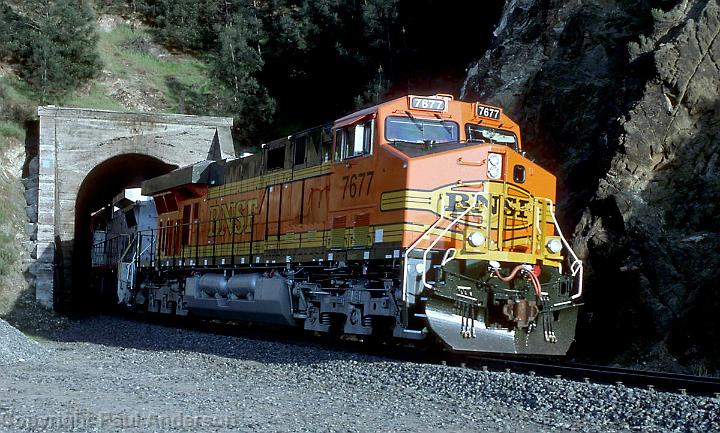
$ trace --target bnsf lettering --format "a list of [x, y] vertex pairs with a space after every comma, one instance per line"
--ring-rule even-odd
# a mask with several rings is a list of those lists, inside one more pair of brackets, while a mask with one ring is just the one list
[[507, 197], [505, 200], [505, 207], [504, 212], [505, 216], [510, 217], [521, 219], [527, 219], [527, 211], [529, 203], [529, 200], [522, 199], [514, 197]]
[[461, 193], [447, 193], [448, 199], [448, 206], [444, 209], [449, 212], [458, 212], [465, 209], [469, 208], [469, 195]]
[[209, 210], [211, 225], [208, 233], [208, 237], [223, 236], [227, 233], [231, 233], [234, 228], [234, 233], [238, 235], [245, 233], [249, 233], [252, 229], [252, 216], [257, 212], [258, 203], [258, 199], [250, 199], [240, 201], [209, 206]]
[[491, 214], [493, 215], [497, 215], [498, 213], [500, 196], [495, 195], [491, 197], [492, 202], [491, 207]]
[[[448, 200], [448, 204], [444, 211], [453, 213], [457, 212], [461, 212], [467, 209], [470, 205], [472, 194], [468, 193], [446, 193]], [[487, 206], [487, 199], [483, 196], [478, 196], [477, 209], [481, 206]], [[471, 211], [472, 214], [478, 213], [475, 211]]]
[[[528, 219], [529, 200], [515, 197], [506, 197], [504, 201], [504, 216], [521, 219]], [[472, 198], [472, 193], [465, 193], [454, 192], [446, 193], [448, 200], [445, 211], [451, 213], [459, 213], [467, 209], [470, 205]], [[491, 215], [498, 215], [501, 196], [497, 195], [493, 195], [490, 199], [490, 209]], [[483, 206], [488, 206], [488, 203], [484, 196], [479, 196], [478, 201], [477, 210], [470, 211], [472, 215], [476, 215], [481, 214], [480, 209]]]

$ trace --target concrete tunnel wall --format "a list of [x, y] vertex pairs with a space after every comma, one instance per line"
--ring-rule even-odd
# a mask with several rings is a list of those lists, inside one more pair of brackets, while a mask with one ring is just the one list
[[164, 114], [130, 113], [45, 106], [38, 108], [40, 122], [39, 145], [37, 235], [36, 263], [32, 266], [35, 276], [36, 299], [44, 306], [52, 309], [57, 305], [59, 289], [68, 292], [73, 283], [72, 270], [77, 197], [85, 177], [96, 167], [106, 161], [121, 160], [115, 157], [126, 155], [145, 155], [170, 166], [184, 166], [206, 159], [210, 156], [225, 158], [234, 156], [231, 132], [232, 118]]

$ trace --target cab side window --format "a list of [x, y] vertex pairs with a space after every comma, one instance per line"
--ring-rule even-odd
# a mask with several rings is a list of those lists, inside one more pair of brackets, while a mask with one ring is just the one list
[[293, 165], [300, 165], [305, 164], [306, 160], [306, 144], [307, 138], [305, 135], [292, 139], [294, 151]]
[[340, 160], [373, 153], [372, 152], [374, 131], [374, 120], [372, 119], [363, 123], [352, 125], [336, 130], [335, 135], [335, 159]]
[[281, 146], [267, 150], [267, 155], [266, 164], [267, 170], [271, 170], [283, 168], [285, 164], [285, 146]]

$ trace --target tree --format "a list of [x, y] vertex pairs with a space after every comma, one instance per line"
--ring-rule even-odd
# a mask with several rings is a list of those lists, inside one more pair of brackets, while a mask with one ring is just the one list
[[91, 78], [99, 72], [101, 66], [96, 47], [98, 37], [93, 13], [89, 4], [81, 0], [34, 0], [28, 3], [28, 18], [23, 32], [25, 42], [20, 49], [21, 75], [39, 92], [42, 102], [52, 101], [61, 97], [69, 91], [79, 86], [83, 81]]
[[0, 6], [0, 35], [4, 35], [0, 40], [0, 59], [12, 59], [15, 57], [18, 47], [18, 42], [16, 37], [12, 37], [17, 34], [17, 30], [21, 28], [21, 17], [8, 5], [3, 2]]
[[275, 111], [275, 102], [265, 87], [257, 79], [257, 73], [262, 70], [264, 63], [261, 44], [264, 33], [261, 22], [257, 16], [257, 12], [249, 8], [245, 8], [234, 14], [232, 18], [219, 33], [218, 52], [211, 64], [211, 74], [227, 91], [222, 101], [227, 109], [236, 115], [236, 127], [240, 140], [247, 144], [252, 145], [257, 136], [259, 128], [269, 123]]
[[216, 26], [219, 22], [226, 4], [232, 2], [229, 0], [134, 0], [134, 10], [145, 16], [157, 29], [157, 34], [166, 44], [176, 48], [185, 49], [204, 49], [211, 48], [217, 39], [217, 31]]

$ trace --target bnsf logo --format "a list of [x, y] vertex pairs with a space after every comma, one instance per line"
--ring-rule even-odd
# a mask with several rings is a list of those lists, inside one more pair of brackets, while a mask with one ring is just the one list
[[207, 237], [224, 236], [226, 232], [238, 234], [249, 233], [252, 229], [253, 220], [252, 219], [253, 215], [257, 214], [258, 204], [258, 200], [254, 198], [247, 200], [241, 200], [234, 202], [212, 205], [208, 206], [211, 223]]
[[[527, 219], [530, 211], [531, 200], [517, 197], [505, 197], [503, 214], [508, 218]], [[473, 194], [469, 193], [453, 192], [445, 193], [448, 198], [447, 205], [444, 210], [452, 216], [456, 216], [461, 213], [469, 207], [474, 199]], [[468, 213], [473, 216], [482, 216], [485, 212], [484, 208], [490, 207], [490, 215], [497, 216], [501, 197], [500, 195], [491, 195], [489, 204], [487, 198], [482, 195], [478, 197], [478, 204]]]

